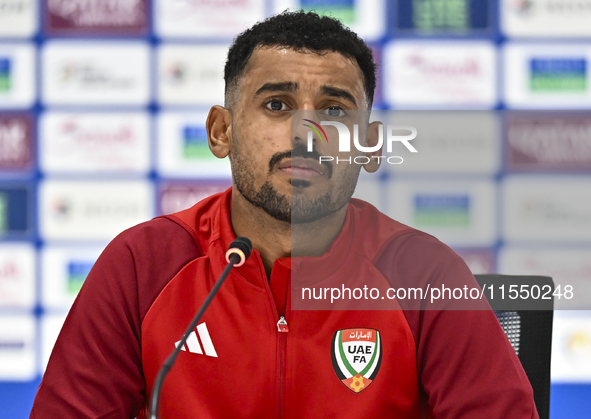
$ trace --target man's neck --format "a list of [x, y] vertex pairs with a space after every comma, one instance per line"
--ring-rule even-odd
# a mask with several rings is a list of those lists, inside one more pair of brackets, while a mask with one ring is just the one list
[[339, 233], [345, 219], [347, 206], [319, 220], [309, 223], [293, 224], [278, 220], [269, 215], [262, 209], [252, 204], [244, 198], [237, 189], [233, 187], [232, 196], [231, 221], [236, 237], [244, 236], [250, 239], [254, 248], [259, 251], [268, 277], [270, 278], [272, 268], [275, 260], [285, 257], [298, 256], [320, 256], [332, 243]]

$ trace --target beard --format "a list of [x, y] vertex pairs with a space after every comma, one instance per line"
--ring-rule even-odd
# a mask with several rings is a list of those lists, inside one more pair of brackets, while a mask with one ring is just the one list
[[[314, 222], [327, 216], [339, 210], [348, 203], [355, 189], [359, 173], [359, 167], [353, 166], [342, 175], [340, 179], [333, 179], [334, 187], [325, 193], [314, 196], [309, 196], [306, 191], [312, 184], [306, 180], [290, 179], [291, 191], [290, 196], [280, 193], [269, 180], [265, 181], [259, 189], [255, 188], [255, 177], [243, 155], [240, 151], [239, 141], [233, 140], [233, 152], [230, 156], [233, 180], [237, 189], [245, 199], [253, 205], [262, 209], [268, 214], [277, 220], [293, 224], [301, 224]], [[299, 144], [291, 150], [274, 154], [269, 163], [269, 174], [284, 159], [294, 157], [314, 158], [317, 162], [320, 154], [316, 151], [308, 152], [303, 144]], [[332, 178], [332, 166], [329, 162], [325, 162], [327, 170], [328, 178]]]

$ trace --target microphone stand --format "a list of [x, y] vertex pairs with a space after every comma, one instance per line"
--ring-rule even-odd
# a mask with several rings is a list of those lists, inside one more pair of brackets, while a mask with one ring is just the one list
[[241, 258], [237, 253], [232, 253], [229, 257], [229, 262], [207, 297], [202, 306], [195, 316], [185, 332], [183, 337], [171, 354], [167, 358], [159, 372], [155, 381], [150, 404], [150, 414], [149, 419], [157, 419], [158, 404], [163, 382], [165, 377], [172, 367], [178, 355], [185, 344], [189, 335], [195, 328], [197, 324], [233, 267], [241, 262]]

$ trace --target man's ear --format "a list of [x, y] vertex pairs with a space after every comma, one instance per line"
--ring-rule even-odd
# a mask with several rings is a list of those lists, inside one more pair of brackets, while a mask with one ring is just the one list
[[[367, 142], [366, 146], [371, 147], [378, 145], [380, 133], [383, 136], [382, 126], [382, 122], [376, 121], [369, 124], [367, 131]], [[382, 145], [377, 151], [373, 152], [367, 152], [363, 154], [368, 157], [369, 157], [370, 161], [369, 163], [363, 165], [364, 169], [371, 174], [379, 169], [381, 159], [379, 158], [382, 154], [383, 144]]]
[[232, 125], [232, 116], [230, 111], [220, 106], [216, 105], [211, 108], [208, 115], [206, 123], [206, 128], [208, 136], [208, 140], [209, 148], [215, 156], [221, 159], [227, 157], [231, 149]]

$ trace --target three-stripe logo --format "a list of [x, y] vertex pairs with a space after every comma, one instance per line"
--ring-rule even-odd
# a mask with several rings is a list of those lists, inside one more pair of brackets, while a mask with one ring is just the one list
[[[195, 330], [190, 333], [185, 345], [180, 349], [183, 351], [188, 351], [192, 353], [201, 354], [205, 351], [205, 355], [213, 357], [217, 357], [217, 353], [215, 349], [208, 331], [207, 327], [205, 323], [202, 323], [197, 326]], [[180, 340], [175, 343], [175, 347], [178, 347]]]

